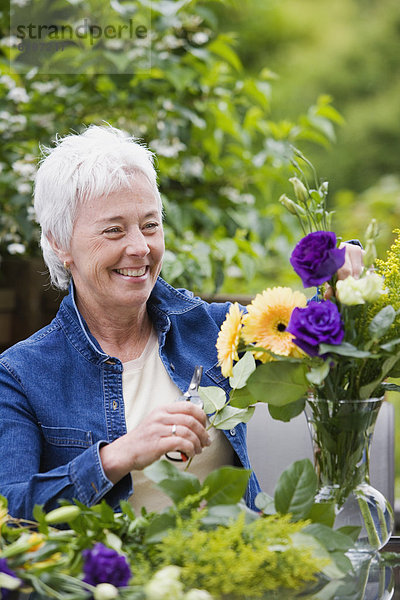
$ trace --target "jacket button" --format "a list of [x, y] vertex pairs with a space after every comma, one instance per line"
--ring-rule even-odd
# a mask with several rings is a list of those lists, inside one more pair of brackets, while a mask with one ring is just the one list
[[116, 364], [116, 361], [111, 359], [108, 360], [104, 362], [107, 364], [114, 365]]
[[114, 400], [113, 403], [113, 410], [117, 410], [118, 406], [118, 402]]
[[175, 367], [173, 363], [170, 363], [170, 367], [172, 371], [175, 371]]
[[230, 435], [233, 436], [237, 435], [236, 434], [236, 433], [235, 429], [231, 429], [230, 431]]

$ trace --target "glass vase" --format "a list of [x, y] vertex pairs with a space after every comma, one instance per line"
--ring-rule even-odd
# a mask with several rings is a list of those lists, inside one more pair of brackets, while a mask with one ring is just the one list
[[394, 525], [393, 510], [385, 496], [371, 485], [369, 476], [370, 454], [370, 445], [376, 422], [383, 398], [371, 398], [364, 400], [330, 400], [310, 396], [307, 401], [306, 414], [312, 437], [314, 449], [314, 462], [318, 478], [319, 486], [315, 502], [322, 503], [333, 503], [335, 512], [335, 528], [351, 526], [359, 528], [359, 534], [354, 549], [355, 553], [372, 553], [383, 547], [389, 539]]

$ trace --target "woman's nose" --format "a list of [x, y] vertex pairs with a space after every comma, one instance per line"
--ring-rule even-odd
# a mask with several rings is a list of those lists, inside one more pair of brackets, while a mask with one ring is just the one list
[[146, 238], [141, 231], [136, 231], [138, 232], [133, 232], [129, 235], [129, 239], [127, 240], [126, 253], [132, 256], [140, 256], [142, 257], [147, 255], [150, 251]]

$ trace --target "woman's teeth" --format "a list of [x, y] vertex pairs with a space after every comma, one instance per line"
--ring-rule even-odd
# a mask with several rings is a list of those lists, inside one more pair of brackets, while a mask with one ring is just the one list
[[146, 266], [145, 266], [138, 269], [116, 269], [116, 272], [124, 276], [134, 277], [138, 277], [144, 275], [146, 271]]

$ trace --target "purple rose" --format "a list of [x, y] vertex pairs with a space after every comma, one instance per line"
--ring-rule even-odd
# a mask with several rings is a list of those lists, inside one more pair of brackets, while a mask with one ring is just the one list
[[336, 305], [330, 301], [323, 301], [321, 302], [311, 301], [306, 308], [294, 308], [288, 325], [286, 331], [290, 332], [294, 337], [293, 342], [297, 345], [310, 356], [317, 356], [319, 353], [319, 344], [323, 343], [335, 345], [339, 345], [342, 341], [344, 336], [344, 329], [340, 314]]
[[304, 237], [295, 247], [292, 253], [290, 260], [294, 270], [298, 274], [302, 281], [304, 287], [318, 286], [330, 279], [345, 262], [345, 248], [340, 249], [336, 247], [336, 235], [332, 232], [319, 231], [311, 233]]
[[[19, 579], [18, 578], [14, 572], [8, 567], [7, 560], [4, 558], [0, 558], [0, 573], [4, 573], [17, 579]], [[5, 600], [11, 596], [12, 590], [5, 588], [1, 588], [0, 590], [2, 599]]]
[[95, 586], [100, 583], [109, 583], [117, 587], [122, 587], [127, 585], [131, 577], [131, 570], [126, 558], [114, 550], [107, 547], [101, 543], [97, 543], [92, 549], [87, 549], [82, 552], [84, 563], [83, 569], [84, 575], [83, 581]]

